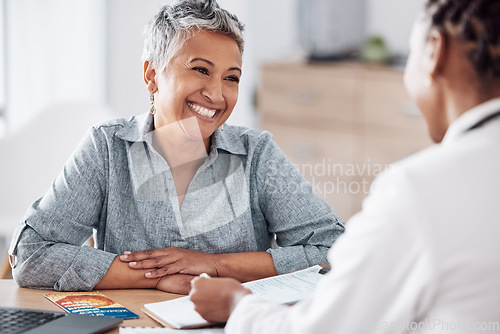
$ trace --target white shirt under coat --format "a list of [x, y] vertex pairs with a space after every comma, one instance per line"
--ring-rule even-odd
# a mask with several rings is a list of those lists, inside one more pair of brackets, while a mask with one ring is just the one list
[[380, 333], [500, 333], [500, 117], [495, 117], [474, 130], [468, 130], [482, 120], [500, 111], [500, 97], [473, 108], [464, 114], [451, 125], [441, 143], [397, 163], [377, 179], [361, 211], [348, 222], [346, 232], [329, 251], [329, 260], [333, 268], [321, 281], [313, 298], [301, 302], [292, 307], [268, 303], [251, 295], [245, 297], [237, 306], [226, 325], [226, 334], [297, 333], [326, 333], [353, 334]]

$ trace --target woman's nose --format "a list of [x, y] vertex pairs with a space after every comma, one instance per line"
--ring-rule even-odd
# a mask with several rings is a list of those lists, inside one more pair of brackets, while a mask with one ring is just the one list
[[213, 103], [219, 103], [224, 101], [224, 98], [222, 90], [222, 83], [221, 83], [217, 80], [212, 80], [208, 81], [202, 92], [203, 95]]

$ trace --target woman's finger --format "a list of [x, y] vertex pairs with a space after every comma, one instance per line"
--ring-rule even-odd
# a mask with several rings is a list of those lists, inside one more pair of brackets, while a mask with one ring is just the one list
[[154, 258], [163, 257], [167, 256], [170, 252], [166, 249], [148, 249], [150, 250], [136, 251], [125, 251], [123, 255], [120, 256], [120, 260], [124, 262], [136, 262]]
[[167, 266], [171, 264], [170, 260], [166, 257], [157, 257], [159, 258], [155, 258], [139, 261], [133, 261], [128, 263], [130, 268], [137, 269], [154, 269], [161, 268]]

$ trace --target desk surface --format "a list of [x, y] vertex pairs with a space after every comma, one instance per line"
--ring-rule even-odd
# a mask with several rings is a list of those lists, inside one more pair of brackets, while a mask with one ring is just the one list
[[[177, 298], [183, 295], [172, 294], [152, 289], [127, 289], [123, 290], [97, 290], [140, 316], [139, 319], [124, 320], [121, 327], [163, 327], [153, 320], [141, 311], [141, 307], [147, 303], [158, 302]], [[5, 306], [30, 308], [55, 311], [62, 311], [60, 308], [43, 296], [46, 293], [55, 293], [51, 290], [42, 290], [21, 288], [11, 279], [0, 280], [0, 305]], [[118, 328], [108, 332], [109, 333], [118, 333]]]

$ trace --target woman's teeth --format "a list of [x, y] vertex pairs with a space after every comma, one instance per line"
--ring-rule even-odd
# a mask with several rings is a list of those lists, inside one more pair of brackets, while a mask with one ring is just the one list
[[202, 107], [198, 105], [193, 104], [188, 102], [188, 105], [190, 109], [199, 114], [206, 117], [212, 117], [215, 115], [216, 111], [217, 110], [213, 110]]

